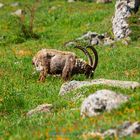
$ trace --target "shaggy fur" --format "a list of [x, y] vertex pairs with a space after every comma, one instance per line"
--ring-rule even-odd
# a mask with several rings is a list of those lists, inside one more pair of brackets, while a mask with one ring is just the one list
[[40, 72], [39, 81], [45, 81], [46, 75], [49, 74], [61, 74], [62, 78], [65, 80], [71, 79], [70, 78], [71, 76], [75, 74], [84, 74], [88, 77], [90, 77], [92, 75], [93, 71], [93, 67], [89, 64], [76, 56], [75, 53], [63, 51], [59, 51], [54, 49], [42, 49], [34, 56], [32, 61], [36, 68], [36, 70]]

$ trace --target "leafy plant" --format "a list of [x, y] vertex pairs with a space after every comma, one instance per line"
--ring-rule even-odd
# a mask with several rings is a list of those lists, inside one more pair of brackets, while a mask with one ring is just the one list
[[[39, 5], [40, 0], [36, 0], [35, 2], [31, 7], [27, 5], [25, 5], [25, 7], [21, 12], [21, 16], [20, 14], [19, 19], [21, 27], [21, 31], [25, 38], [38, 38], [39, 36], [35, 33], [33, 31], [35, 17], [35, 13], [37, 9], [38, 3]], [[29, 13], [29, 18], [26, 17], [26, 15], [28, 15]], [[28, 22], [28, 25], [25, 24]], [[27, 21], [28, 20], [30, 21]]]

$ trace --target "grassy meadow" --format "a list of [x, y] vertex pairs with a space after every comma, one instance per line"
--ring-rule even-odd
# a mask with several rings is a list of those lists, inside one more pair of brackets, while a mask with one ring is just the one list
[[[30, 38], [25, 38], [22, 34], [19, 21], [16, 17], [11, 15], [12, 12], [22, 8], [26, 5], [32, 5], [33, 0], [21, 0], [19, 5], [13, 8], [10, 4], [14, 2], [14, 0], [0, 0], [5, 6], [0, 9], [0, 139], [20, 140], [43, 139], [56, 139], [60, 140], [65, 139], [65, 140], [72, 139], [72, 140], [83, 139], [82, 136], [83, 132], [94, 131], [103, 131], [117, 126], [121, 124], [125, 121], [140, 121], [140, 89], [136, 89], [136, 90], [116, 88], [104, 86], [85, 87], [62, 97], [58, 94], [63, 81], [60, 77], [47, 76], [46, 81], [42, 83], [37, 82], [39, 75], [38, 73], [33, 74], [34, 70], [32, 63], [32, 58], [39, 49], [44, 48], [54, 48], [56, 49], [75, 52], [80, 57], [86, 58], [83, 53], [72, 48], [68, 48], [64, 47], [64, 43], [70, 40], [72, 40], [80, 36], [87, 31], [94, 31], [98, 33], [108, 33], [112, 36], [112, 26], [111, 21], [114, 11], [114, 6], [115, 2], [107, 4], [99, 4], [88, 2], [82, 2], [68, 3], [64, 0], [42, 0], [39, 5], [35, 14], [34, 31], [39, 37], [38, 39]], [[140, 41], [132, 33], [133, 39], [128, 46], [120, 42], [116, 42], [113, 47], [107, 46], [96, 46], [99, 56], [99, 63], [95, 73], [94, 79], [103, 78], [110, 79], [135, 81], [140, 82]], [[125, 94], [130, 96], [130, 101], [119, 108], [109, 113], [103, 113], [100, 115], [95, 117], [83, 119], [80, 115], [80, 107], [83, 100], [85, 98], [90, 94], [101, 89], [108, 89]], [[48, 103], [53, 105], [52, 113], [35, 115], [31, 117], [26, 117], [26, 113], [38, 105], [44, 103]], [[136, 16], [140, 18], [140, 11], [137, 15], [133, 15], [133, 19], [130, 21], [133, 29], [138, 34], [138, 30], [140, 26], [135, 25], [133, 22]], [[71, 80], [87, 80], [84, 75], [74, 75]], [[130, 137], [124, 138], [128, 140], [140, 140], [140, 135], [137, 135], [132, 138]], [[82, 94], [82, 98], [77, 98], [77, 94]]]

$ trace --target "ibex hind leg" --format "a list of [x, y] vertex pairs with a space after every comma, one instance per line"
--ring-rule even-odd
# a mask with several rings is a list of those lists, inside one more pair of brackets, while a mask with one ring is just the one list
[[64, 81], [66, 81], [70, 79], [72, 74], [72, 72], [75, 62], [75, 56], [71, 56], [71, 54], [66, 60], [65, 65], [62, 72], [62, 77]]

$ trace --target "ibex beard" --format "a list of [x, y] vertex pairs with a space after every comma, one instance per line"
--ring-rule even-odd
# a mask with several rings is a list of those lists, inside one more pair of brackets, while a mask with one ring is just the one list
[[[75, 47], [83, 51], [88, 57], [90, 62], [89, 63], [91, 64], [89, 64], [83, 60], [77, 57], [75, 53], [64, 51], [60, 51], [53, 49], [43, 49], [38, 52], [37, 53], [33, 58], [32, 62], [35, 66], [36, 70], [40, 72], [39, 81], [43, 82], [48, 74], [57, 75], [55, 74], [60, 74], [65, 81], [70, 79], [72, 75], [77, 74], [84, 74], [88, 77], [92, 77], [94, 71], [97, 65], [97, 64], [94, 64], [93, 66], [93, 61], [91, 56], [87, 50], [79, 46], [77, 46]], [[97, 55], [96, 57], [95, 63], [99, 62], [98, 61], [98, 57]], [[97, 52], [96, 51], [96, 56], [97, 54]]]

